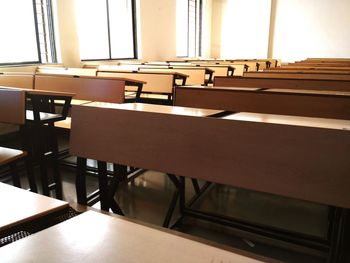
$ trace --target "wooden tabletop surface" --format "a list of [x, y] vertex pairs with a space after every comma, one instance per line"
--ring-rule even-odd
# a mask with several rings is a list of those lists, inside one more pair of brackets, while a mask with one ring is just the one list
[[263, 91], [270, 92], [276, 92], [291, 93], [310, 94], [330, 95], [337, 95], [346, 96], [350, 96], [350, 92], [342, 91], [337, 91], [323, 90], [325, 91], [319, 90], [315, 90], [289, 89], [267, 89]]
[[153, 104], [133, 103], [119, 104], [99, 102], [93, 102], [82, 105], [85, 106], [96, 107], [111, 108], [125, 110], [141, 111], [157, 113], [172, 114], [189, 116], [193, 116], [204, 117], [213, 115], [222, 112], [219, 110], [214, 110], [202, 109], [183, 107], [173, 106], [157, 105]]
[[274, 124], [279, 124], [288, 125], [309, 127], [320, 128], [332, 129], [345, 130], [350, 130], [350, 121], [348, 120], [331, 119], [323, 118], [304, 117], [296, 116], [282, 115], [270, 114], [256, 113], [240, 112], [242, 113], [237, 113], [226, 116], [223, 118], [226, 119], [243, 121], [260, 122]]
[[23, 239], [8, 245], [0, 248], [0, 257], [2, 262], [82, 262], [86, 263], [93, 262], [154, 263], [190, 262], [193, 263], [206, 262], [210, 263], [228, 262], [243, 263], [264, 262], [255, 259], [211, 246], [166, 232], [131, 222], [123, 219], [102, 214], [90, 211], [83, 214]]
[[20, 223], [22, 223], [39, 217], [64, 208], [68, 206], [67, 202], [62, 201], [34, 193], [2, 183], [0, 183], [0, 231]]

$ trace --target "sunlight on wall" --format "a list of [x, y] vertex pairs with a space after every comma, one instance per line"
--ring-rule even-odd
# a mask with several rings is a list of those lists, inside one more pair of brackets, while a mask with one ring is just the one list
[[188, 28], [187, 23], [188, 25], [188, 1], [186, 0], [177, 0], [176, 3], [176, 55], [179, 56], [187, 56], [187, 34]]
[[310, 0], [306, 1], [300, 0], [277, 0], [273, 48], [273, 57], [280, 58], [284, 61], [292, 61], [304, 59], [308, 57], [350, 57], [350, 50], [349, 46], [350, 40], [350, 31], [348, 26], [350, 23], [350, 1], [346, 0]]
[[224, 58], [266, 58], [268, 51], [269, 29], [271, 6], [271, 0], [228, 0], [223, 1], [221, 41], [221, 49], [220, 56]]

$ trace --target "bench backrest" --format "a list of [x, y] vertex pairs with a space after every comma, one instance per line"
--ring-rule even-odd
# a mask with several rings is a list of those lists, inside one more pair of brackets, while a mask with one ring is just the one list
[[194, 87], [175, 87], [174, 105], [178, 106], [200, 108], [222, 110], [236, 112], [253, 112], [312, 117], [343, 119], [350, 120], [350, 94], [327, 94], [316, 91], [312, 93], [305, 91], [290, 90], [274, 91], [260, 91], [251, 89], [241, 90], [232, 88]]
[[[97, 74], [98, 77], [121, 78], [125, 78], [144, 81], [148, 83], [143, 85], [142, 91], [144, 92], [165, 93], [170, 94], [173, 92], [174, 80], [174, 75], [169, 73], [169, 74], [146, 73], [122, 72], [116, 72], [98, 71]], [[131, 91], [133, 87], [127, 88]]]
[[73, 97], [76, 99], [96, 101], [116, 103], [124, 103], [125, 81], [111, 78], [90, 77], [84, 76], [76, 77], [78, 76], [60, 75], [36, 74], [35, 79], [35, 89], [55, 91], [72, 93], [77, 94]]
[[300, 79], [289, 79], [267, 78], [238, 77], [214, 77], [214, 86], [223, 87], [247, 87], [266, 88], [289, 89], [318, 90], [341, 91], [350, 91], [350, 81], [344, 80], [322, 80]]
[[26, 89], [33, 89], [34, 87], [34, 74], [28, 73], [17, 73], [3, 72], [5, 73], [0, 73], [0, 86], [5, 86], [21, 88]]
[[289, 72], [284, 73], [264, 72], [247, 72], [242, 76], [246, 77], [250, 77], [255, 78], [253, 77], [262, 78], [271, 78], [292, 79], [313, 79], [318, 80], [316, 79], [335, 80], [350, 80], [350, 75], [344, 74], [332, 74], [318, 73], [320, 74], [312, 73], [287, 73]]
[[18, 89], [8, 89], [0, 87], [0, 123], [19, 124], [24, 124], [25, 120], [25, 91]]

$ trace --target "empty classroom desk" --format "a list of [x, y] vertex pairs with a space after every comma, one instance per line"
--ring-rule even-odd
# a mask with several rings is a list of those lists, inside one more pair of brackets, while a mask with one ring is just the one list
[[16, 225], [21, 224], [58, 211], [63, 209], [68, 208], [68, 203], [66, 202], [44, 196], [21, 189], [2, 183], [0, 183], [0, 209], [1, 213], [0, 220], [0, 232]]
[[92, 211], [88, 211], [74, 218], [47, 229], [37, 234], [0, 248], [0, 257], [2, 262], [84, 262], [88, 263], [103, 262], [143, 263], [186, 262], [196, 263], [207, 262], [228, 262], [243, 263], [276, 262], [271, 259], [255, 256], [249, 253], [231, 249], [225, 250], [209, 245], [193, 240], [182, 234], [170, 231], [164, 231], [142, 225], [116, 217], [106, 215]]
[[350, 92], [322, 91], [283, 89], [272, 89], [260, 90], [257, 88], [211, 87], [182, 87], [180, 86], [175, 88], [174, 105], [178, 106], [225, 110], [228, 111], [238, 112], [242, 111], [291, 115], [315, 117], [333, 118], [340, 119], [350, 119]]
[[[350, 181], [349, 173], [350, 169], [350, 121], [327, 119], [287, 116], [271, 121], [271, 115], [255, 119], [224, 119], [208, 117], [196, 117], [177, 114], [167, 114], [159, 112], [118, 108], [119, 106], [111, 108], [82, 106], [73, 106], [72, 119], [72, 129], [70, 145], [71, 153], [80, 157], [143, 168], [180, 176], [177, 182], [180, 207], [183, 215], [197, 216], [219, 222], [228, 224], [227, 218], [213, 216], [185, 205], [184, 176], [255, 191], [259, 191], [336, 207], [338, 217], [332, 225], [327, 240], [311, 238], [277, 229], [257, 225], [239, 220], [239, 230], [247, 233], [247, 228], [251, 238], [280, 241], [325, 256], [333, 257], [336, 249], [344, 249], [337, 233], [344, 233], [340, 229], [345, 225], [349, 226], [348, 208], [350, 208], [350, 199], [348, 192]], [[106, 174], [103, 167], [99, 174], [99, 179], [103, 181], [104, 194], [101, 198], [105, 210], [115, 201], [107, 186]], [[233, 220], [231, 226], [237, 227], [237, 221]], [[99, 129], [91, 128], [98, 125]], [[108, 126], [103, 124], [109, 122]]]
[[223, 87], [249, 87], [266, 88], [289, 89], [317, 90], [343, 91], [350, 91], [350, 80], [343, 80], [313, 79], [291, 79], [269, 78], [245, 77], [214, 77], [214, 86]]

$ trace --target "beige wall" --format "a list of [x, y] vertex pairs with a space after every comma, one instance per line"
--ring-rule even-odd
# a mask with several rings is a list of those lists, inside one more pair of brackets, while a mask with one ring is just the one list
[[60, 47], [61, 62], [67, 67], [79, 67], [80, 65], [79, 38], [78, 40], [76, 17], [75, 14], [75, 0], [56, 0], [56, 6], [55, 10], [57, 15], [56, 24], [57, 27], [56, 32], [56, 38], [58, 38], [58, 43]]
[[139, 39], [141, 47], [140, 54], [140, 59], [147, 60], [162, 60], [171, 59], [176, 57], [176, 0], [139, 0], [140, 12], [140, 39]]
[[276, 0], [276, 18], [273, 22], [274, 30], [274, 35], [272, 57], [280, 58], [284, 61], [293, 61], [303, 59], [307, 57], [350, 57], [350, 29], [350, 0], [345, 0]]
[[203, 0], [203, 12], [202, 25], [203, 23], [202, 32], [202, 57], [211, 57], [211, 43], [212, 15], [212, 6], [213, 0]]
[[[285, 62], [299, 60], [309, 57], [350, 57], [350, 50], [349, 46], [350, 40], [350, 0], [272, 0], [271, 5], [271, 20], [269, 36], [269, 43], [266, 52], [269, 57], [280, 58]], [[213, 0], [212, 13], [212, 20], [211, 57], [220, 57], [222, 44], [221, 36], [223, 25], [222, 21], [226, 10], [225, 6], [228, 0]], [[233, 33], [236, 27], [244, 27], [244, 21], [240, 24], [231, 25]]]

